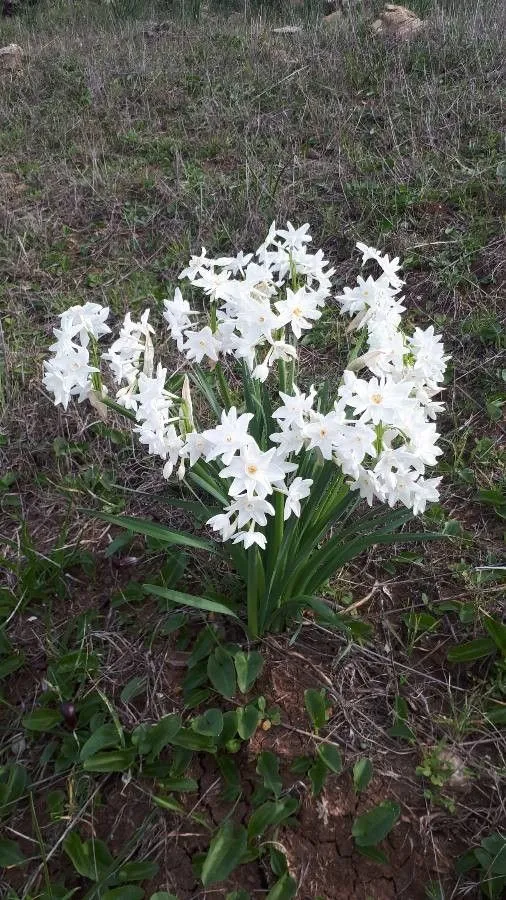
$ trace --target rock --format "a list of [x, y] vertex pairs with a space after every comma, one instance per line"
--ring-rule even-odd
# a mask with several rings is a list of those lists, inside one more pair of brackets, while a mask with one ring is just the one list
[[20, 70], [22, 66], [23, 50], [19, 45], [14, 43], [0, 48], [0, 72], [15, 72]]
[[292, 34], [299, 33], [303, 30], [301, 26], [293, 25], [288, 25], [284, 26], [278, 27], [272, 29], [273, 33], [278, 34]]
[[386, 4], [385, 8], [378, 19], [373, 22], [371, 27], [374, 33], [382, 36], [391, 37], [395, 39], [408, 39], [418, 33], [423, 26], [423, 22], [414, 12], [403, 6], [392, 4]]
[[324, 23], [328, 26], [332, 26], [341, 25], [343, 22], [343, 12], [340, 10], [336, 10], [323, 17]]

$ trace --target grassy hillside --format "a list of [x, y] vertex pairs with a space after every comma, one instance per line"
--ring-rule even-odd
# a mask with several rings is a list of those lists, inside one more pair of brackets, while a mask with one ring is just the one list
[[[0, 622], [0, 894], [13, 898], [165, 898], [266, 896], [284, 870], [274, 851], [237, 869], [225, 885], [203, 890], [198, 861], [226, 814], [243, 823], [265, 797], [260, 759], [280, 758], [283, 794], [300, 800], [298, 816], [275, 836], [302, 898], [332, 900], [410, 898], [501, 897], [505, 841], [463, 872], [456, 858], [504, 828], [505, 716], [504, 632], [498, 623], [504, 599], [506, 266], [504, 109], [505, 9], [500, 1], [411, 4], [428, 22], [416, 41], [386, 43], [371, 36], [368, 25], [381, 4], [365, 4], [334, 28], [299, 9], [203, 8], [194, 22], [195, 7], [127, 2], [40, 4], [0, 23], [0, 46], [14, 41], [24, 49], [23, 68], [12, 76], [0, 72], [0, 321], [2, 331], [0, 465]], [[218, 766], [213, 754], [165, 749], [159, 761], [129, 756], [132, 733], [178, 711], [188, 722], [207, 707], [188, 702], [188, 664], [203, 617], [144, 597], [142, 582], [170, 583], [176, 562], [154, 540], [111, 543], [121, 533], [90, 513], [125, 513], [173, 522], [163, 502], [167, 487], [158, 469], [113, 416], [105, 425], [87, 404], [56, 411], [40, 382], [57, 313], [90, 299], [110, 305], [115, 319], [151, 306], [154, 321], [190, 254], [205, 246], [212, 255], [258, 246], [272, 220], [310, 224], [314, 239], [330, 259], [340, 288], [356, 273], [355, 241], [364, 240], [404, 259], [408, 316], [419, 325], [435, 324], [452, 356], [447, 375], [442, 462], [443, 498], [424, 524], [450, 523], [448, 541], [389, 551], [380, 547], [339, 573], [328, 586], [327, 600], [343, 610], [368, 597], [352, 614], [375, 626], [372, 639], [360, 645], [305, 618], [295, 634], [269, 637], [260, 648], [267, 662], [253, 697], [264, 696], [256, 731]], [[304, 707], [304, 689], [325, 688], [329, 711], [323, 733], [343, 754], [344, 774], [330, 775], [321, 793], [299, 758], [314, 754], [318, 741]], [[305, 342], [304, 360], [313, 380], [338, 377], [347, 353], [343, 324], [332, 306]], [[400, 821], [381, 847], [389, 859], [381, 863], [359, 853], [351, 837], [354, 818], [384, 800], [400, 803]], [[181, 590], [198, 581], [218, 595], [234, 589], [230, 576], [199, 556], [190, 560]], [[117, 762], [93, 769], [84, 744], [104, 726]], [[372, 781], [359, 792], [352, 768], [364, 758], [372, 761]], [[272, 28], [290, 21], [304, 25], [296, 34], [276, 34]], [[214, 693], [207, 706], [232, 706]]]

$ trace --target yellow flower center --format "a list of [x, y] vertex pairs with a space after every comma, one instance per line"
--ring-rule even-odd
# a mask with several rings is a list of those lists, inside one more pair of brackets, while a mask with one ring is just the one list
[[322, 438], [326, 436], [327, 435], [327, 431], [325, 428], [321, 428], [320, 431], [320, 435]]
[[247, 466], [247, 470], [248, 474], [253, 475], [258, 471], [257, 466], [253, 464], [251, 464]]
[[378, 405], [382, 403], [383, 398], [381, 394], [377, 393], [376, 393], [372, 395], [371, 399], [374, 404]]
[[297, 306], [298, 307], [293, 308], [293, 312], [292, 310], [294, 316], [298, 317], [302, 316], [302, 312], [301, 308]]

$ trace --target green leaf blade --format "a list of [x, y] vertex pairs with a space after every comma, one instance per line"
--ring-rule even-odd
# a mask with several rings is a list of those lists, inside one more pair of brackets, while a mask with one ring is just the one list
[[240, 863], [246, 851], [247, 845], [247, 834], [244, 827], [229, 821], [220, 827], [212, 840], [202, 868], [201, 879], [204, 887], [208, 887], [227, 878]]
[[354, 821], [352, 829], [352, 834], [358, 847], [367, 847], [374, 846], [386, 837], [397, 821], [400, 815], [400, 805], [391, 801], [385, 801], [367, 812], [357, 817]]

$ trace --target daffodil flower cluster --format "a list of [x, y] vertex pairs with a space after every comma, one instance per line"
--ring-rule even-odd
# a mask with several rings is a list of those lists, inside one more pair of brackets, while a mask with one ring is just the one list
[[[278, 394], [281, 402], [270, 418], [278, 428], [269, 435], [271, 446], [263, 450], [251, 433], [252, 411], [241, 412], [229, 402], [217, 426], [200, 431], [195, 427], [188, 379], [179, 398], [167, 391], [167, 369], [156, 361], [148, 309], [137, 323], [127, 313], [118, 337], [100, 358], [97, 342], [111, 331], [106, 323], [110, 310], [95, 303], [69, 309], [61, 317], [51, 360], [45, 363], [44, 385], [66, 409], [71, 396], [83, 400], [93, 392], [106, 397], [99, 370], [102, 358], [116, 386], [115, 401], [135, 419], [140, 442], [164, 462], [163, 474], [168, 479], [176, 468], [179, 478], [203, 460], [212, 476], [225, 482], [229, 501], [207, 524], [225, 540], [265, 549], [268, 517], [301, 516], [301, 502], [310, 497], [313, 480], [298, 473], [307, 451], [338, 466], [345, 482], [371, 505], [375, 498], [392, 506], [400, 502], [417, 514], [438, 497], [439, 478], [425, 478], [426, 468], [434, 465], [441, 453], [434, 419], [443, 406], [435, 397], [440, 392], [447, 358], [433, 327], [408, 334], [402, 328], [403, 301], [399, 262], [359, 242], [363, 266], [372, 261], [381, 271], [378, 278], [358, 276], [357, 284], [336, 297], [343, 314], [351, 316], [349, 329], [365, 352], [356, 349], [343, 374], [333, 407], [324, 409], [314, 387], [305, 393], [292, 383]], [[193, 364], [207, 363], [212, 371], [226, 356], [244, 362], [252, 379], [265, 382], [275, 362], [292, 367], [297, 358], [297, 340], [316, 323], [330, 297], [332, 274], [322, 252], [309, 253], [309, 225], [277, 229], [274, 222], [257, 253], [210, 259], [205, 251], [191, 258], [179, 279], [189, 281], [188, 300], [179, 288], [164, 303], [164, 319], [179, 351]]]
[[306, 245], [311, 242], [307, 224], [297, 229], [288, 223], [286, 229], [277, 229], [273, 222], [265, 240], [255, 254], [240, 253], [233, 257], [209, 258], [204, 248], [199, 256], [192, 256], [188, 265], [180, 274], [179, 279], [188, 281], [196, 293], [200, 292], [205, 301], [202, 311], [191, 306], [178, 288], [172, 300], [166, 300], [164, 315], [173, 338], [188, 360], [200, 363], [205, 359], [215, 365], [221, 356], [231, 355], [246, 362], [255, 379], [265, 381], [273, 364], [279, 359], [286, 362], [297, 358], [294, 342], [320, 318], [322, 308], [329, 297], [333, 272], [321, 251], [310, 253]]
[[71, 397], [76, 396], [80, 402], [88, 397], [92, 388], [92, 376], [99, 371], [97, 367], [90, 364], [90, 356], [89, 349], [90, 341], [97, 340], [105, 334], [110, 333], [110, 329], [105, 323], [109, 313], [109, 309], [98, 304], [89, 302], [81, 306], [74, 306], [65, 311], [60, 317], [60, 329], [53, 329], [56, 340], [49, 348], [53, 353], [53, 358], [44, 363], [45, 372], [43, 382], [46, 387], [54, 396], [56, 405], [61, 404], [66, 411]]

